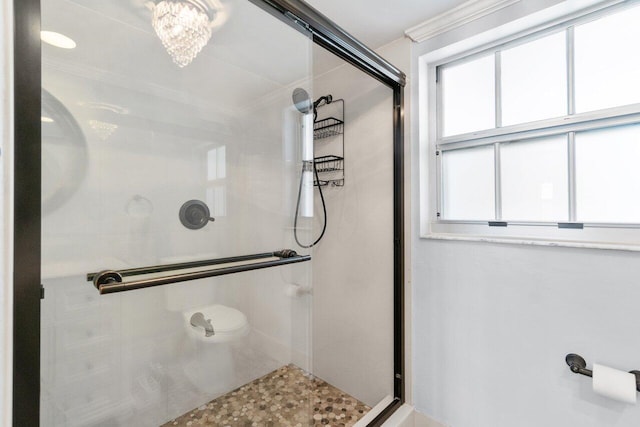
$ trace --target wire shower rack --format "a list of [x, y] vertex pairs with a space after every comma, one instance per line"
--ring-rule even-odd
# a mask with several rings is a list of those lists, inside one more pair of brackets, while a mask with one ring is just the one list
[[319, 186], [326, 186], [330, 185], [339, 187], [344, 186], [345, 179], [344, 150], [344, 116], [345, 104], [343, 99], [338, 99], [329, 104], [318, 107], [318, 110], [330, 111], [332, 115], [317, 119], [314, 123], [314, 141], [317, 142], [325, 139], [322, 143], [334, 148], [333, 141], [340, 136], [340, 145], [341, 153], [318, 156], [314, 158], [315, 168], [319, 175], [319, 179], [314, 181], [314, 185]]

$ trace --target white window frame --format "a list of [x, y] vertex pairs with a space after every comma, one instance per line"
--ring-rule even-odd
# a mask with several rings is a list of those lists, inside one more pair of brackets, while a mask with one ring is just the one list
[[[575, 132], [640, 123], [640, 103], [636, 104], [576, 114], [574, 106], [573, 27], [619, 11], [624, 8], [638, 6], [640, 2], [634, 0], [624, 2], [612, 1], [569, 16], [545, 23], [502, 39], [485, 42], [477, 47], [446, 56], [441, 54], [439, 59], [430, 54], [419, 58], [419, 111], [428, 111], [427, 122], [420, 122], [420, 182], [429, 184], [420, 189], [420, 236], [426, 238], [460, 240], [475, 240], [560, 246], [586, 247], [640, 251], [640, 223], [580, 223], [576, 222], [575, 171], [575, 153], [574, 140]], [[499, 65], [501, 50], [538, 39], [564, 30], [567, 35], [568, 100], [567, 104], [568, 110], [566, 116], [515, 125], [494, 128], [465, 134], [441, 137], [441, 116], [436, 112], [442, 108], [438, 71], [438, 67], [447, 64], [458, 63], [493, 53]], [[506, 227], [500, 218], [500, 183], [499, 176], [500, 164], [499, 143], [549, 136], [568, 133], [569, 221], [565, 223], [549, 222], [508, 222]], [[440, 218], [442, 207], [441, 153], [445, 151], [491, 144], [495, 146], [496, 190], [496, 221], [447, 220]], [[496, 109], [499, 113], [500, 88], [496, 87]], [[497, 66], [496, 77], [501, 72]], [[496, 114], [498, 122], [500, 114]]]

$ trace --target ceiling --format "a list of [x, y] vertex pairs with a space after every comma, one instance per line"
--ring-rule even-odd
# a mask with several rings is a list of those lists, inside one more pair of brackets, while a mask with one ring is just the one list
[[[201, 138], [198, 133], [191, 135], [194, 129], [203, 129], [205, 135], [227, 121], [226, 117], [246, 108], [252, 108], [262, 100], [270, 104], [276, 95], [278, 105], [290, 105], [291, 86], [309, 87], [312, 69], [316, 73], [328, 70], [344, 62], [319, 48], [313, 48], [308, 38], [265, 13], [246, 0], [221, 0], [226, 18], [223, 24], [215, 28], [212, 40], [191, 64], [181, 69], [174, 65], [151, 27], [151, 13], [147, 0], [47, 0], [42, 2], [43, 29], [61, 32], [77, 41], [77, 49], [67, 50], [43, 44], [43, 86], [68, 107], [84, 128], [92, 120], [124, 126], [167, 127], [190, 137]], [[364, 43], [374, 49], [403, 36], [404, 30], [465, 1], [461, 0], [307, 0], [310, 4]], [[114, 112], [113, 108], [128, 112], [123, 114]]]
[[334, 21], [345, 30], [369, 47], [375, 49], [404, 36], [405, 30], [457, 6], [468, 0], [347, 0], [306, 0], [306, 2]]

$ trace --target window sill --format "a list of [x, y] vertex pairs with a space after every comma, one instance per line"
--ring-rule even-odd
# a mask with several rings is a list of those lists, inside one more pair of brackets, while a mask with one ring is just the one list
[[634, 252], [640, 252], [640, 244], [604, 243], [561, 240], [538, 239], [532, 238], [504, 237], [473, 235], [464, 235], [445, 233], [429, 233], [420, 235], [420, 239], [431, 240], [458, 241], [478, 242], [504, 244], [549, 247], [575, 248], [586, 249], [610, 250]]

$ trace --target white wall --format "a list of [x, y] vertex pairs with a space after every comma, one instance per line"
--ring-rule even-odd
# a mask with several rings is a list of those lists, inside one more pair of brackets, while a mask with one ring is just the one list
[[[415, 120], [411, 125], [413, 136], [412, 248], [414, 405], [418, 410], [451, 427], [564, 426], [597, 427], [607, 426], [628, 427], [637, 425], [640, 418], [640, 407], [621, 404], [593, 394], [589, 378], [571, 374], [563, 359], [567, 353], [576, 352], [586, 357], [588, 365], [598, 362], [626, 370], [637, 369], [640, 364], [640, 343], [635, 320], [640, 289], [637, 280], [638, 253], [591, 249], [580, 249], [419, 239], [420, 192], [419, 163], [418, 125]], [[414, 45], [412, 77], [417, 78], [417, 57], [521, 18], [530, 13], [561, 2], [555, 1], [540, 2], [523, 1], [498, 13], [418, 45]], [[413, 105], [414, 117], [426, 117], [426, 111], [417, 112], [417, 101]]]
[[13, 132], [12, 115], [13, 101], [12, 92], [13, 82], [12, 75], [13, 37], [12, 2], [3, 2], [0, 12], [0, 20], [2, 27], [0, 34], [0, 45], [2, 45], [2, 55], [0, 59], [0, 91], [1, 95], [0, 112], [0, 222], [0, 287], [0, 392], [3, 396], [0, 400], [0, 425], [7, 426], [11, 425], [12, 407], [12, 315], [12, 261], [12, 193], [12, 144]]
[[[328, 215], [328, 227], [325, 237], [314, 249], [313, 274], [314, 291], [313, 320], [313, 352], [314, 374], [370, 405], [393, 393], [393, 177], [392, 90], [351, 66], [343, 65], [314, 79], [314, 96], [332, 94], [335, 99], [344, 98], [346, 102], [345, 127], [345, 159], [346, 179], [344, 188], [324, 187]], [[402, 42], [380, 49], [380, 53], [396, 65], [407, 65], [409, 43]], [[324, 144], [336, 144], [340, 141], [326, 142], [316, 141], [316, 153], [330, 154]], [[315, 208], [316, 219], [322, 219], [319, 196], [316, 191]], [[315, 229], [320, 230], [321, 222], [316, 221]], [[315, 63], [315, 67], [323, 68], [321, 63]], [[404, 64], [395, 64], [399, 58]], [[322, 58], [321, 53], [313, 58]]]
[[637, 369], [640, 362], [640, 344], [637, 339], [637, 301], [640, 296], [640, 287], [637, 282], [637, 268], [640, 258], [637, 253], [425, 240], [414, 245], [414, 398], [417, 409], [452, 427], [514, 426], [636, 426], [640, 415], [640, 407], [617, 403], [592, 393], [590, 379], [570, 373], [564, 361], [565, 354], [573, 352], [583, 355], [589, 364], [598, 362], [626, 370]]

